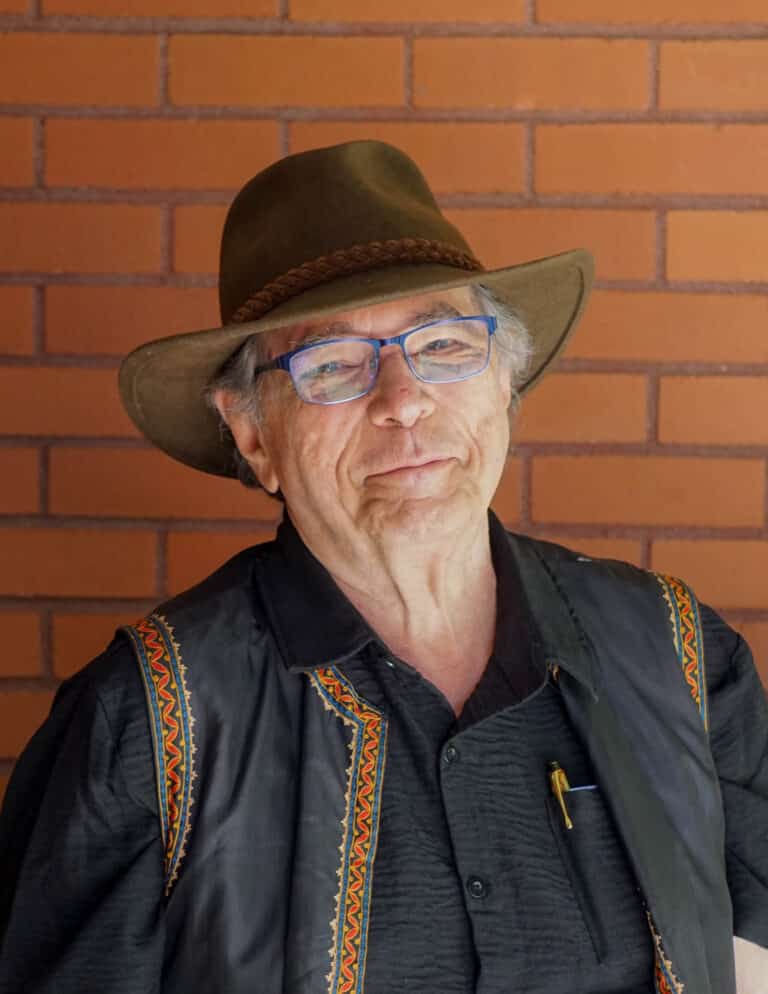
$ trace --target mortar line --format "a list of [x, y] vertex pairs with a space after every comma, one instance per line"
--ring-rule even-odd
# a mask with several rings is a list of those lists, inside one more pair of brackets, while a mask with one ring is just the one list
[[210, 104], [127, 105], [123, 104], [79, 105], [37, 102], [22, 104], [10, 104], [0, 107], [0, 117], [28, 117], [35, 114], [46, 118], [71, 119], [164, 120], [173, 119], [195, 121], [202, 119], [227, 120], [273, 120], [278, 113], [295, 120], [354, 121], [368, 120], [397, 122], [411, 120], [434, 123], [501, 123], [527, 121], [550, 124], [684, 124], [750, 126], [768, 124], [768, 110], [751, 108], [721, 109], [687, 109], [661, 108], [652, 112], [646, 107], [629, 106], [622, 108], [561, 108], [547, 107], [529, 108], [470, 106], [428, 106], [409, 109], [397, 104], [388, 106], [285, 104], [270, 103], [254, 106], [247, 104]]
[[[284, 0], [277, 16], [264, 18], [136, 17], [104, 17], [76, 15], [40, 15], [40, 0], [31, 0], [28, 15], [0, 14], [0, 30], [32, 33], [40, 28], [32, 20], [43, 20], [45, 31], [60, 32], [131, 34], [155, 34], [164, 31], [176, 34], [212, 33], [245, 36], [283, 35], [313, 37], [324, 36], [398, 36], [410, 31], [416, 36], [459, 38], [543, 37], [566, 40], [574, 38], [649, 40], [734, 41], [768, 39], [768, 24], [761, 22], [713, 25], [695, 24], [673, 26], [617, 24], [575, 24], [498, 21], [494, 22], [332, 21], [314, 22], [292, 21]], [[284, 2], [287, 13], [282, 13]]]
[[290, 122], [280, 118], [277, 123], [278, 125], [278, 154], [281, 158], [285, 157], [291, 153], [291, 133]]
[[415, 108], [414, 103], [415, 60], [414, 53], [414, 43], [412, 35], [408, 34], [402, 38], [403, 50], [403, 106], [412, 112]]
[[649, 40], [649, 53], [648, 51], [649, 63], [648, 67], [649, 77], [648, 83], [649, 91], [649, 98], [648, 107], [650, 111], [659, 111], [660, 77], [660, 49], [661, 43], [657, 40]]
[[155, 561], [155, 583], [158, 596], [163, 600], [167, 598], [168, 594], [168, 541], [169, 531], [167, 527], [161, 527], [157, 529], [156, 538]]
[[536, 200], [535, 175], [536, 133], [536, 126], [534, 122], [527, 122], [524, 126], [524, 199], [531, 202]]
[[174, 207], [166, 203], [161, 209], [160, 242], [160, 266], [162, 273], [165, 278], [174, 274], [175, 219]]
[[43, 607], [39, 614], [40, 653], [41, 675], [47, 678], [55, 678], [54, 663], [53, 655], [54, 651], [53, 629], [52, 612], [50, 608]]
[[46, 154], [46, 125], [44, 117], [41, 116], [34, 119], [33, 132], [33, 163], [34, 185], [37, 189], [42, 190], [45, 188]]
[[647, 378], [646, 391], [646, 437], [649, 444], [659, 445], [659, 415], [660, 393], [660, 374], [655, 371], [649, 371]]
[[33, 323], [33, 349], [34, 357], [38, 359], [44, 355], [46, 346], [46, 297], [44, 284], [40, 284], [33, 287], [33, 313], [32, 317]]
[[46, 517], [49, 513], [49, 489], [50, 467], [50, 445], [46, 443], [39, 447], [38, 452], [38, 514]]
[[667, 273], [667, 238], [668, 234], [667, 215], [667, 208], [663, 206], [659, 206], [657, 210], [655, 228], [656, 243], [655, 264], [655, 274], [657, 283], [661, 289], [665, 288], [668, 284]]
[[169, 98], [169, 36], [168, 32], [163, 32], [158, 35], [158, 103], [159, 107], [170, 107], [171, 105]]
[[649, 534], [639, 538], [640, 546], [640, 558], [639, 565], [644, 569], [651, 569], [652, 557], [652, 536]]

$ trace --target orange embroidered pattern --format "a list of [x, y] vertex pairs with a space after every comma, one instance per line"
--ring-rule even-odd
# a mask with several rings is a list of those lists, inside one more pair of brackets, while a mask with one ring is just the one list
[[669, 608], [674, 642], [692, 698], [696, 704], [705, 728], [708, 728], [708, 718], [702, 632], [697, 600], [688, 587], [677, 578], [656, 573], [657, 579], [661, 585], [664, 597]]
[[327, 978], [329, 994], [361, 994], [364, 982], [372, 872], [377, 842], [385, 758], [387, 723], [383, 715], [357, 695], [351, 685], [334, 666], [314, 671], [310, 677], [326, 708], [334, 713], [352, 729], [351, 758], [347, 773], [346, 812], [342, 823], [341, 862], [338, 873], [340, 882], [336, 898], [335, 916], [332, 922], [331, 970]]
[[173, 630], [160, 615], [153, 614], [134, 625], [123, 629], [131, 640], [138, 659], [147, 697], [153, 741], [162, 838], [165, 849], [165, 894], [168, 895], [178, 875], [190, 827], [190, 809], [193, 803], [192, 783], [196, 776], [194, 765], [195, 748], [192, 729], [194, 720], [189, 708], [189, 696], [185, 682], [185, 668], [182, 664], [179, 647], [173, 638]]
[[665, 954], [660, 936], [656, 928], [650, 913], [646, 912], [651, 933], [653, 938], [655, 949], [655, 971], [654, 975], [656, 994], [682, 994], [685, 986], [678, 980], [673, 971], [671, 962]]
[[[681, 581], [674, 577], [656, 573], [656, 577], [662, 588], [664, 598], [669, 609], [673, 640], [688, 688], [696, 705], [705, 728], [708, 729], [708, 720], [703, 642], [698, 604], [690, 589]], [[655, 946], [655, 984], [657, 994], [681, 994], [685, 987], [676, 976], [671, 962], [664, 952], [661, 938], [649, 912], [648, 919]]]

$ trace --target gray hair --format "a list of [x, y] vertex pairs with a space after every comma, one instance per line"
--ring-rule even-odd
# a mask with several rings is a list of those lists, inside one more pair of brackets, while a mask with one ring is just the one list
[[[248, 463], [237, 449], [226, 421], [215, 405], [215, 393], [225, 391], [232, 397], [224, 414], [242, 414], [258, 425], [263, 415], [262, 401], [265, 378], [254, 373], [256, 368], [269, 360], [267, 335], [256, 334], [248, 338], [226, 361], [208, 384], [205, 393], [206, 402], [219, 415], [221, 436], [232, 446], [235, 475], [245, 487], [254, 488], [261, 486]], [[509, 304], [490, 289], [480, 284], [473, 284], [472, 289], [483, 312], [497, 317], [497, 329], [494, 337], [502, 367], [508, 372], [512, 389], [510, 416], [516, 413], [519, 402], [518, 388], [527, 378], [533, 354], [533, 345], [530, 333], [520, 317]]]

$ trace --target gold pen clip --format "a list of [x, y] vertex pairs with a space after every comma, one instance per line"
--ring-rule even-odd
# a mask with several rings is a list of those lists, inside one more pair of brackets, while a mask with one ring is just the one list
[[574, 827], [567, 808], [564, 797], [564, 793], [570, 789], [570, 786], [565, 772], [557, 761], [551, 761], [548, 765], [550, 784], [551, 789], [559, 804], [564, 820], [566, 828], [570, 830]]

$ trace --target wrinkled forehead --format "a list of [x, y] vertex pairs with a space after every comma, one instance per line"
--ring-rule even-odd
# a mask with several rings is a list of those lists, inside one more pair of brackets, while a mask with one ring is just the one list
[[454, 317], [478, 312], [479, 305], [473, 286], [464, 286], [447, 290], [410, 296], [366, 307], [344, 311], [324, 318], [295, 324], [267, 332], [266, 351], [270, 358], [296, 348], [303, 343], [320, 339], [360, 335], [368, 337], [386, 337], [442, 317]]

